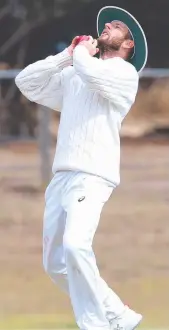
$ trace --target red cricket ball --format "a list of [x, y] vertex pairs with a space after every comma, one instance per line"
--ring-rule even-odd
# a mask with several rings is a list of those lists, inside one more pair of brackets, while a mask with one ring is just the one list
[[82, 41], [84, 41], [87, 40], [85, 41], [89, 40], [89, 36], [83, 35], [81, 36], [79, 36], [76, 41], [76, 45], [77, 45]]

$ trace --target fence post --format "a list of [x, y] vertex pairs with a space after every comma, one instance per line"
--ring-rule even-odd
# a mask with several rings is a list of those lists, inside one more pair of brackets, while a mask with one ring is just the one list
[[50, 127], [51, 115], [51, 111], [47, 108], [43, 106], [38, 106], [38, 121], [39, 125], [38, 130], [38, 140], [40, 156], [40, 170], [41, 174], [42, 186], [45, 187], [47, 186], [51, 178], [51, 158], [50, 153], [51, 149], [52, 141], [51, 135], [49, 127]]

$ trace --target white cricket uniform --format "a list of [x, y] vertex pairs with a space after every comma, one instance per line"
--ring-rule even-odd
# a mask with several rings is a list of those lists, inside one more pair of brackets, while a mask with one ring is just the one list
[[120, 299], [108, 286], [100, 276], [96, 263], [92, 247], [93, 238], [97, 228], [104, 203], [108, 200], [113, 190], [120, 183], [120, 139], [119, 134], [122, 121], [134, 103], [138, 87], [138, 74], [132, 65], [118, 57], [104, 60], [91, 57], [84, 46], [79, 45], [75, 48], [73, 57], [70, 56], [67, 49], [55, 56], [51, 56], [28, 66], [16, 77], [16, 84], [23, 94], [30, 100], [55, 110], [60, 109], [61, 117], [53, 166], [53, 172], [54, 176], [46, 191], [45, 197], [46, 203], [44, 218], [44, 245], [43, 254], [44, 268], [54, 282], [69, 294], [77, 323], [80, 329], [87, 330], [99, 330], [101, 326], [106, 329], [110, 328], [109, 321], [124, 311], [124, 305]]

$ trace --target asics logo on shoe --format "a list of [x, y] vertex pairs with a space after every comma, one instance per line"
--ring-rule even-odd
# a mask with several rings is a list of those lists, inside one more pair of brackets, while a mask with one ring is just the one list
[[113, 329], [116, 330], [124, 330], [124, 328], [119, 326], [119, 324], [117, 324], [116, 328]]

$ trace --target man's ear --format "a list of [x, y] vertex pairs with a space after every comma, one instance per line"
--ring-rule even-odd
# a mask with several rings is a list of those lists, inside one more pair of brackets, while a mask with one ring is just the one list
[[125, 40], [124, 39], [123, 45], [122, 45], [124, 49], [132, 49], [134, 46], [134, 41], [129, 39]]

